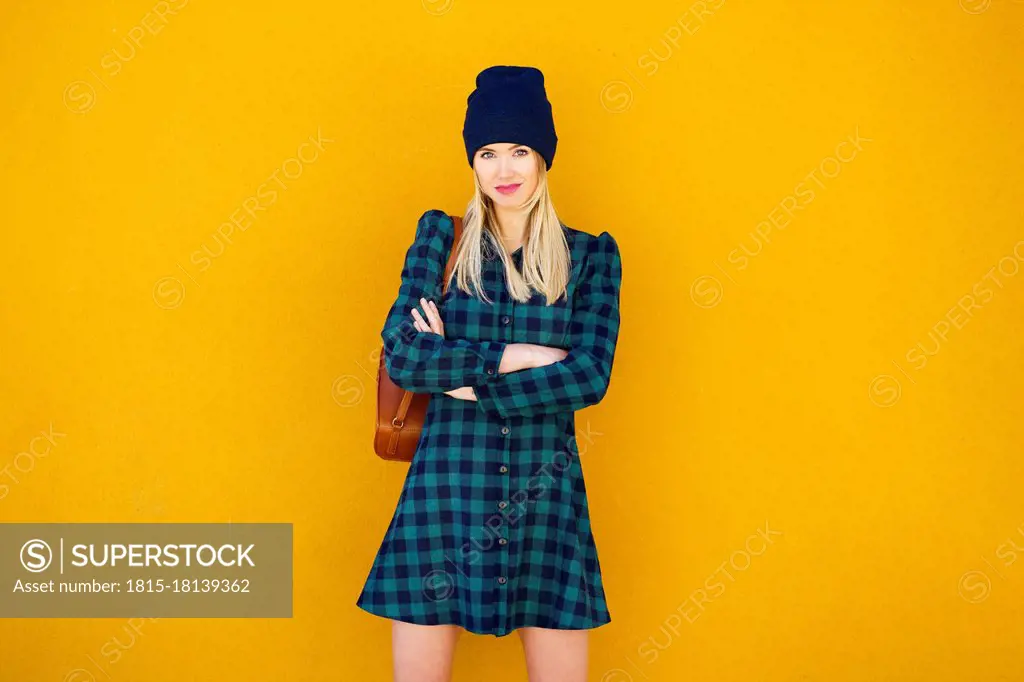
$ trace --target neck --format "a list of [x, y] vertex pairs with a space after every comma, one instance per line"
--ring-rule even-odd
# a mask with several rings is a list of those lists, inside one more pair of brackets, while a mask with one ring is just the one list
[[504, 244], [509, 251], [513, 251], [523, 244], [527, 225], [528, 213], [520, 209], [495, 206], [494, 208], [499, 228]]

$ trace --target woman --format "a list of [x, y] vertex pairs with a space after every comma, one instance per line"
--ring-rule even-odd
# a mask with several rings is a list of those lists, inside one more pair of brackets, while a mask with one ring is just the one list
[[616, 242], [607, 231], [596, 236], [562, 225], [551, 202], [547, 179], [558, 141], [541, 71], [530, 67], [496, 66], [481, 71], [468, 101], [463, 136], [475, 184], [447, 292], [441, 297], [446, 262], [454, 241], [453, 219], [438, 209], [420, 216], [413, 243], [406, 254], [398, 295], [382, 329], [387, 374], [400, 388], [431, 394], [421, 436], [395, 511], [357, 603], [364, 611], [392, 619], [395, 681], [444, 682], [449, 679], [456, 641], [462, 630], [501, 637], [515, 631], [520, 635], [531, 680], [586, 681], [588, 630], [610, 622], [575, 435], [574, 412], [600, 401], [608, 388], [619, 328], [620, 257]]

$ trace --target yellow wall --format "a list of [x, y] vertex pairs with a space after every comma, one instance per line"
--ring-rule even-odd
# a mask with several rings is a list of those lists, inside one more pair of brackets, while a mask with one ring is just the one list
[[[126, 650], [128, 619], [0, 621], [0, 681], [97, 680], [388, 680], [390, 628], [353, 605], [397, 499], [405, 467], [380, 461], [371, 452], [377, 336], [419, 215], [429, 207], [461, 212], [472, 186], [460, 136], [466, 97], [480, 68], [496, 63], [537, 65], [545, 71], [560, 142], [551, 180], [563, 221], [586, 232], [612, 231], [624, 253], [623, 327], [611, 390], [605, 402], [579, 415], [585, 469], [613, 623], [592, 633], [592, 680], [824, 681], [1021, 679], [1023, 548], [1024, 215], [1022, 211], [1024, 4], [1018, 0], [814, 2], [481, 3], [455, 0], [396, 3], [6, 2], [0, 14], [4, 87], [0, 102], [3, 246], [0, 250], [0, 467], [8, 467], [42, 430], [63, 433], [0, 498], [2, 521], [282, 521], [296, 524], [293, 620], [156, 620]], [[462, 639], [455, 680], [526, 680], [518, 637]], [[218, 230], [250, 205], [264, 209], [236, 226], [216, 258]]]

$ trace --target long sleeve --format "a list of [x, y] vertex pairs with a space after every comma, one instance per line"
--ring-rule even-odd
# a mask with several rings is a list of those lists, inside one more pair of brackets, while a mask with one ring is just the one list
[[621, 259], [617, 244], [609, 232], [602, 232], [588, 247], [587, 260], [574, 296], [573, 309], [568, 338], [570, 347], [567, 357], [553, 364], [501, 374], [499, 378], [474, 387], [480, 409], [503, 418], [561, 411], [576, 411], [597, 403], [602, 400], [609, 386], [620, 323], [619, 303], [621, 280]]
[[411, 312], [414, 307], [426, 318], [418, 300], [422, 297], [440, 304], [446, 262], [454, 241], [454, 223], [443, 211], [433, 209], [425, 212], [418, 221], [414, 240], [406, 253], [398, 294], [387, 316], [382, 332], [385, 367], [391, 380], [402, 389], [420, 393], [444, 392], [461, 387], [482, 384], [500, 377], [498, 370], [506, 343], [492, 341], [474, 342], [461, 339], [446, 339], [432, 332], [420, 332], [415, 327]]

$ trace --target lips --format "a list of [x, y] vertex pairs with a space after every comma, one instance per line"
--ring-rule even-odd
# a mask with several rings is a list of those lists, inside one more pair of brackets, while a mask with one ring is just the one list
[[521, 183], [517, 184], [496, 186], [498, 187], [494, 188], [499, 192], [503, 194], [511, 194], [515, 192], [521, 185]]

